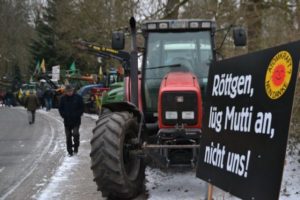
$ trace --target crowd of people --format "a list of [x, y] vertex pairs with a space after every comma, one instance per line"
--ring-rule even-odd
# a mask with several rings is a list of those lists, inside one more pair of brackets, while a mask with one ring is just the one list
[[55, 95], [55, 91], [50, 87], [46, 85], [42, 84], [41, 84], [37, 86], [38, 87], [24, 89], [20, 88], [18, 92], [12, 92], [12, 90], [6, 89], [1, 89], [0, 87], [0, 105], [8, 107], [13, 106], [20, 105], [24, 105], [26, 97], [30, 96], [30, 92], [32, 92], [36, 94], [40, 103], [40, 106], [48, 111], [53, 107], [53, 100]]
[[[78, 149], [80, 144], [80, 135], [79, 130], [81, 122], [81, 117], [84, 111], [84, 105], [83, 100], [81, 96], [74, 92], [74, 88], [70, 85], [66, 85], [64, 92], [60, 100], [59, 106], [58, 108], [60, 115], [63, 119], [65, 129], [66, 143], [66, 149], [69, 156], [71, 156], [78, 153]], [[53, 89], [49, 88], [45, 87], [45, 88], [40, 87], [35, 89], [31, 89], [27, 90], [22, 98], [22, 105], [26, 108], [28, 115], [28, 121], [29, 125], [35, 124], [36, 119], [36, 110], [44, 105], [48, 111], [52, 108]], [[11, 99], [14, 95], [4, 91], [5, 90], [0, 90], [0, 101], [6, 103], [4, 104], [10, 105]]]

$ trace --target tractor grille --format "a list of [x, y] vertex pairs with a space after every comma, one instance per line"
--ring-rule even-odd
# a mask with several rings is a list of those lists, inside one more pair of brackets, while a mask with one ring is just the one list
[[[164, 125], [176, 125], [176, 124], [180, 125], [185, 124], [189, 125], [193, 125], [197, 124], [198, 108], [197, 100], [197, 96], [195, 92], [164, 92], [162, 95], [162, 121]], [[173, 116], [169, 115], [167, 115], [167, 112], [172, 114], [173, 114]], [[174, 115], [177, 111], [177, 117], [175, 116]], [[192, 117], [193, 114], [193, 119]]]

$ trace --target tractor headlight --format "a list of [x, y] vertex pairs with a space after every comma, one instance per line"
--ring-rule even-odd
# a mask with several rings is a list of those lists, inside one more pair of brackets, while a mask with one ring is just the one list
[[195, 117], [195, 115], [193, 111], [183, 111], [182, 114], [182, 119], [187, 120], [193, 120]]
[[177, 111], [166, 111], [165, 114], [165, 119], [170, 120], [178, 119], [178, 115]]

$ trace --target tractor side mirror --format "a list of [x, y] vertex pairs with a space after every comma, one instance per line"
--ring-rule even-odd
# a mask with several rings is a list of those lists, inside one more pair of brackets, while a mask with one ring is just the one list
[[120, 32], [113, 32], [112, 35], [112, 48], [116, 50], [120, 50], [124, 49], [125, 42], [125, 38], [124, 33], [119, 31]]
[[247, 43], [247, 38], [245, 29], [240, 27], [236, 27], [234, 28], [233, 29], [233, 37], [235, 46], [245, 46]]

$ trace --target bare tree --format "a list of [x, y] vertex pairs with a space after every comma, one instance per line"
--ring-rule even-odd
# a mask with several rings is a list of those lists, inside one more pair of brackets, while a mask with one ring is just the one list
[[2, 76], [5, 75], [13, 80], [15, 74], [14, 70], [16, 65], [21, 70], [21, 74], [26, 74], [26, 71], [31, 59], [32, 58], [28, 47], [29, 47], [30, 38], [32, 37], [33, 29], [29, 24], [30, 18], [28, 11], [30, 7], [26, 1], [18, 0], [12, 1], [4, 0], [0, 0], [0, 44], [1, 42], [0, 51], [0, 77], [4, 77]]

